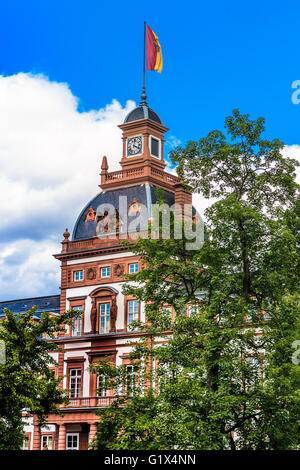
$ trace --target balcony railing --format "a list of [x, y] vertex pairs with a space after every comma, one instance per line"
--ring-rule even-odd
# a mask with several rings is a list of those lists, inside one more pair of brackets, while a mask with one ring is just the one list
[[100, 396], [96, 397], [85, 397], [71, 398], [69, 399], [69, 403], [67, 404], [62, 405], [63, 408], [77, 408], [98, 407], [107, 407], [111, 405], [116, 398], [115, 396]]
[[117, 181], [124, 181], [131, 180], [135, 178], [142, 177], [150, 175], [158, 179], [166, 182], [172, 184], [174, 184], [180, 181], [178, 177], [162, 170], [157, 169], [152, 167], [148, 168], [144, 166], [137, 167], [121, 170], [101, 174], [101, 184], [103, 185], [111, 183]]

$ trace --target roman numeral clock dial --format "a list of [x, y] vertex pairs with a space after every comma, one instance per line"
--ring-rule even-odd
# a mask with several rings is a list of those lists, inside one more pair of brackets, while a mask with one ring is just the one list
[[142, 136], [135, 136], [137, 137], [128, 138], [127, 143], [127, 156], [133, 156], [142, 153]]

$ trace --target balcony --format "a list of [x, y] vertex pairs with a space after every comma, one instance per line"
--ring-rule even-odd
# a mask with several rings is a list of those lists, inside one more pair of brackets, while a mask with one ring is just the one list
[[85, 397], [71, 398], [69, 399], [69, 403], [67, 404], [62, 405], [62, 408], [66, 409], [79, 408], [99, 407], [99, 408], [103, 407], [107, 407], [111, 405], [116, 398], [115, 396], [99, 396], [97, 397]]
[[166, 172], [161, 169], [148, 165], [144, 165], [136, 167], [110, 172], [109, 173], [106, 171], [101, 173], [101, 189], [107, 189], [115, 186], [115, 183], [127, 184], [133, 180], [137, 183], [141, 180], [146, 181], [150, 181], [164, 183], [168, 186], [170, 185], [172, 186], [181, 180], [176, 176]]

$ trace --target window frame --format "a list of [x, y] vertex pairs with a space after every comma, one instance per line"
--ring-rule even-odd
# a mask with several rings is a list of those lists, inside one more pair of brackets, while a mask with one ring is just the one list
[[[73, 273], [73, 282], [79, 282], [84, 281], [84, 270], [82, 269], [78, 269], [80, 270], [74, 270]], [[77, 272], [78, 273], [82, 273], [82, 278], [78, 279], [76, 279]]]
[[[69, 397], [72, 399], [82, 398], [83, 382], [83, 370], [81, 366], [77, 366], [73, 365], [68, 368], [68, 387]], [[80, 384], [79, 395], [77, 395], [78, 388], [77, 386], [75, 387], [76, 393], [76, 395], [72, 396], [71, 379], [72, 379], [71, 372], [71, 371], [75, 370], [79, 370], [80, 372]]]
[[[131, 397], [132, 397], [134, 393], [137, 389], [139, 385], [139, 375], [138, 366], [133, 364], [125, 364], [126, 370], [124, 388], [125, 394]], [[128, 377], [134, 377], [133, 386], [131, 391], [128, 389], [129, 383]], [[128, 374], [128, 369], [132, 367], [132, 372]]]
[[[111, 301], [101, 301], [97, 303], [98, 307], [98, 333], [101, 334], [106, 334], [110, 332], [111, 326]], [[109, 305], [109, 315], [108, 326], [107, 331], [101, 331], [101, 316], [102, 318], [101, 311], [102, 310], [101, 307], [103, 305]], [[106, 313], [102, 316], [107, 317], [107, 315]]]
[[105, 388], [105, 383], [103, 389], [104, 393], [103, 394], [99, 394], [99, 388], [100, 390], [99, 381], [100, 378], [103, 379], [104, 383], [107, 379], [108, 382], [108, 377], [104, 374], [97, 374], [96, 379], [96, 396], [100, 398], [105, 398], [110, 396], [110, 391], [109, 387]]
[[[70, 325], [70, 336], [75, 337], [82, 336], [80, 335], [84, 334], [84, 304], [74, 305], [71, 304], [70, 308], [74, 310], [80, 310], [81, 312], [81, 316], [77, 318], [72, 321], [72, 325]], [[75, 329], [74, 331], [73, 323], [74, 321], [78, 321], [80, 325], [80, 334], [74, 334]]]
[[[141, 303], [138, 299], [133, 298], [130, 298], [126, 299], [126, 313], [125, 317], [126, 323], [125, 328], [128, 332], [129, 331], [128, 329], [130, 325], [133, 321], [140, 321], [140, 317]], [[130, 314], [129, 309], [129, 302], [137, 302], [138, 306], [138, 308], [137, 312], [133, 312], [137, 315], [137, 318], [134, 318], [129, 324], [129, 318]]]
[[[245, 363], [250, 363], [251, 367], [253, 367], [253, 363], [255, 362], [255, 366], [257, 369], [257, 380], [261, 386], [262, 384], [263, 386], [264, 374], [264, 354], [259, 352], [258, 357], [254, 354], [249, 353], [243, 356], [243, 359]], [[243, 376], [243, 389], [247, 392], [251, 391], [251, 388], [252, 384], [247, 383], [247, 378]]]
[[[194, 315], [198, 315], [199, 313], [199, 305], [197, 304], [188, 304], [188, 317], [190, 317]], [[191, 311], [194, 309], [196, 311]]]
[[[137, 262], [132, 262], [134, 263], [129, 263], [128, 266], [128, 274], [134, 274], [138, 272], [139, 272], [139, 263]], [[135, 267], [133, 271], [131, 271], [131, 266], [135, 266], [133, 267], [137, 266], [137, 270], [135, 270]]]
[[[41, 450], [44, 450], [43, 439], [46, 438], [47, 438], [47, 450], [54, 450], [54, 438], [53, 433], [44, 433], [46, 434], [41, 434]], [[48, 439], [51, 438], [51, 448], [48, 447]]]
[[[152, 135], [149, 135], [149, 152], [152, 157], [157, 159], [161, 159], [161, 139], [156, 136]], [[152, 139], [158, 141], [158, 156], [154, 155], [152, 152]]]
[[[31, 433], [25, 433], [23, 438], [22, 449], [20, 450], [30, 450], [31, 448]], [[26, 440], [28, 444], [26, 448], [24, 445], [24, 444]]]
[[[67, 432], [66, 435], [66, 439], [65, 446], [66, 450], [79, 450], [79, 443], [80, 433], [78, 432]], [[73, 447], [69, 448], [68, 445], [68, 437], [71, 436], [76, 436], [77, 438], [77, 447], [75, 448]]]
[[[106, 279], [111, 277], [111, 266], [109, 265], [107, 266], [102, 266], [100, 269], [100, 275], [101, 279]], [[103, 273], [103, 270], [106, 270], [104, 269], [109, 270], [109, 275], [105, 275], [104, 277]]]

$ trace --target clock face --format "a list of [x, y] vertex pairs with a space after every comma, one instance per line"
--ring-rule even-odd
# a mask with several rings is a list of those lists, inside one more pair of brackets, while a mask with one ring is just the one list
[[127, 155], [130, 156], [136, 155], [141, 153], [142, 151], [142, 136], [135, 136], [137, 137], [128, 138], [127, 143]]

